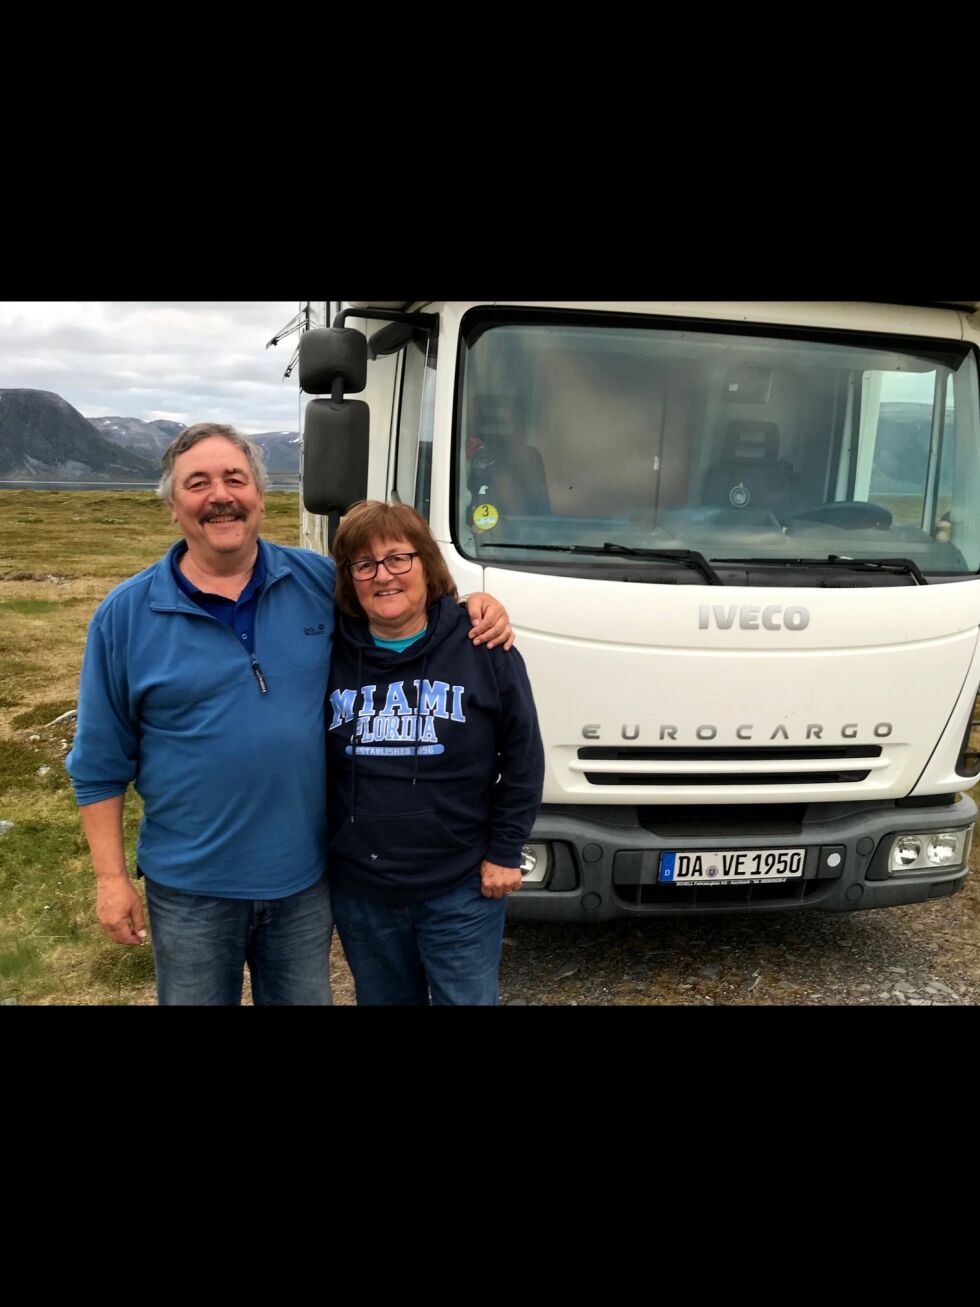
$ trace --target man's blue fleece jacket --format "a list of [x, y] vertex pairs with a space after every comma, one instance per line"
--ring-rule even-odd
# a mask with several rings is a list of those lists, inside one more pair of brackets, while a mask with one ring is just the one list
[[123, 794], [131, 781], [145, 803], [136, 860], [146, 876], [179, 890], [218, 897], [275, 899], [306, 889], [324, 873], [326, 849], [326, 759], [324, 703], [332, 647], [334, 563], [311, 551], [281, 547], [259, 540], [267, 574], [255, 614], [254, 653], [251, 657], [234, 631], [184, 595], [173, 577], [169, 556], [185, 546], [179, 541], [162, 560], [113, 589], [92, 618], [81, 675], [76, 739], [66, 762], [80, 806]]

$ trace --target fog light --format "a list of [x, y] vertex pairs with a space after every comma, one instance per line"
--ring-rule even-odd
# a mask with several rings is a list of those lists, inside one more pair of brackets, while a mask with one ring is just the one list
[[550, 862], [548, 845], [539, 843], [523, 844], [520, 867], [523, 885], [543, 885], [547, 880], [550, 870]]
[[916, 836], [904, 836], [895, 841], [890, 861], [893, 869], [903, 869], [911, 866], [918, 862], [921, 856], [922, 847], [920, 838]]
[[889, 855], [888, 866], [890, 874], [935, 870], [939, 868], [950, 869], [965, 865], [969, 856], [972, 839], [972, 828], [965, 830], [918, 833], [899, 836], [894, 840]]

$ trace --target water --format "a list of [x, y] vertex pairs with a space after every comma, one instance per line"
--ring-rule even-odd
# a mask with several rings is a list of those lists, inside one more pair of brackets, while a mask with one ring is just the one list
[[[75, 490], [91, 490], [114, 491], [119, 490], [142, 491], [154, 491], [157, 485], [156, 481], [149, 482], [137, 481], [118, 482], [108, 481], [42, 481], [31, 479], [23, 480], [0, 480], [0, 490], [27, 489], [56, 491]], [[271, 474], [269, 482], [269, 490], [298, 492], [298, 479], [294, 477], [290, 479]]]

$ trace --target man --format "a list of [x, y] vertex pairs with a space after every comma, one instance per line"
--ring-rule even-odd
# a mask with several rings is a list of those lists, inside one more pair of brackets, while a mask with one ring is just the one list
[[[126, 787], [132, 781], [145, 801], [137, 854], [137, 876], [145, 875], [160, 1004], [227, 1005], [240, 1003], [245, 963], [249, 966], [254, 1002], [261, 1005], [330, 1003], [328, 954], [332, 922], [326, 879], [326, 760], [324, 706], [333, 630], [334, 562], [311, 551], [274, 546], [258, 537], [267, 479], [260, 449], [229, 426], [203, 422], [187, 429], [164, 451], [159, 491], [183, 535], [160, 561], [115, 588], [97, 609], [91, 623], [82, 670], [76, 739], [67, 760], [97, 880], [97, 915], [108, 936], [123, 945], [143, 944], [147, 936], [141, 901], [126, 867], [122, 822]], [[510, 641], [504, 610], [477, 593], [467, 600], [475, 643]]]

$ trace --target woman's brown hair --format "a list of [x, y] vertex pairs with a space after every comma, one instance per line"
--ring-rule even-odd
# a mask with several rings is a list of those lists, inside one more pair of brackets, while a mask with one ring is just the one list
[[418, 555], [418, 563], [423, 567], [427, 583], [427, 602], [429, 606], [443, 595], [457, 598], [456, 586], [426, 521], [416, 510], [405, 504], [392, 504], [379, 501], [362, 501], [351, 508], [343, 520], [335, 536], [331, 550], [337, 569], [334, 599], [338, 607], [350, 616], [364, 616], [355, 585], [347, 564], [359, 558], [371, 557], [375, 543], [387, 540], [403, 540], [409, 542]]

